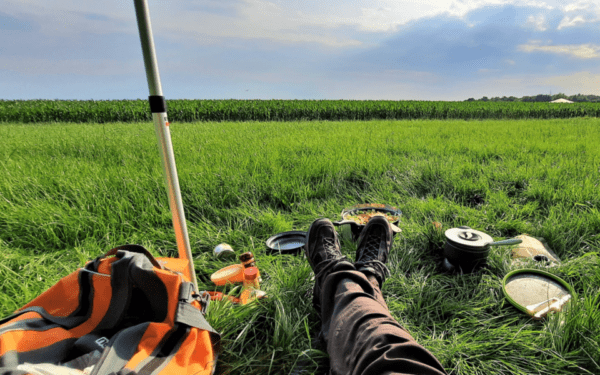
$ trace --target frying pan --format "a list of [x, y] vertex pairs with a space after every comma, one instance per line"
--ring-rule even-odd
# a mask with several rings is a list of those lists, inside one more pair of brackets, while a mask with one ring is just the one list
[[382, 204], [368, 203], [366, 204], [358, 204], [349, 208], [344, 209], [341, 214], [343, 220], [332, 223], [336, 226], [342, 226], [342, 234], [345, 228], [349, 227], [350, 231], [350, 236], [353, 241], [357, 240], [362, 230], [366, 225], [366, 223], [360, 223], [350, 217], [366, 213], [369, 211], [374, 211], [377, 213], [387, 214], [398, 217], [398, 219], [390, 223], [393, 235], [402, 231], [398, 226], [402, 212], [395, 207]]

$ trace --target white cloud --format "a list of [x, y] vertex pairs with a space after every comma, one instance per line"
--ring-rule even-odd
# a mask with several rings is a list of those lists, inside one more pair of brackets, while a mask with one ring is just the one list
[[564, 28], [577, 26], [578, 25], [586, 23], [586, 20], [581, 16], [577, 16], [572, 18], [568, 16], [565, 16], [561, 21], [557, 29], [560, 30]]
[[[600, 42], [596, 45], [592, 36], [577, 34], [577, 41], [563, 38], [564, 34], [548, 28], [562, 18], [561, 29], [596, 21], [599, 16], [600, 0], [568, 3], [574, 0], [303, 0], [149, 0], [154, 34], [158, 44], [159, 64], [166, 77], [181, 81], [181, 85], [164, 82], [175, 90], [178, 86], [184, 98], [191, 86], [207, 95], [229, 97], [223, 86], [262, 97], [308, 97], [321, 91], [324, 98], [388, 99], [465, 99], [472, 96], [530, 95], [548, 91], [550, 85], [563, 86], [562, 91], [590, 93], [600, 90], [600, 75], [586, 72], [562, 76], [544, 77], [544, 73], [556, 68], [543, 53], [559, 55], [561, 64], [570, 57], [569, 71], [585, 70], [600, 57]], [[53, 80], [60, 81], [63, 88], [78, 87], [89, 80], [82, 75], [95, 76], [90, 82], [101, 82], [104, 77], [119, 79], [126, 73], [145, 84], [134, 8], [132, 0], [106, 2], [73, 0], [2, 0], [1, 12], [32, 24], [32, 30], [6, 32], [3, 40], [12, 42], [10, 54], [6, 53], [7, 44], [2, 44], [3, 52], [0, 56], [0, 73], [7, 70], [21, 88]], [[495, 49], [481, 51], [483, 57], [472, 60], [468, 52], [463, 59], [450, 50], [436, 55], [441, 48], [426, 49], [422, 46], [448, 42], [442, 25], [440, 32], [425, 39], [411, 38], [413, 43], [397, 44], [399, 50], [409, 44], [414, 52], [402, 62], [397, 62], [395, 50], [383, 51], [391, 40], [402, 39], [402, 26], [413, 21], [438, 16], [442, 22], [453, 17], [466, 21], [469, 12], [487, 6], [493, 7], [468, 19], [477, 30], [464, 29], [464, 37], [448, 38], [458, 45], [471, 39], [487, 43], [477, 32], [485, 29], [486, 18], [501, 10], [504, 5], [524, 6], [508, 13], [531, 27], [525, 33], [509, 23], [506, 43]], [[128, 55], [106, 53], [107, 49], [119, 45], [121, 38], [127, 39], [135, 53]], [[503, 76], [502, 71], [515, 72], [531, 68], [535, 63], [543, 65], [535, 74]], [[521, 38], [535, 29], [546, 32], [536, 42]], [[514, 55], [514, 46], [522, 53], [541, 53], [533, 59], [522, 59]], [[456, 72], [448, 70], [445, 57], [453, 61]], [[355, 47], [365, 48], [375, 45], [380, 48], [356, 52]], [[31, 50], [42, 44], [48, 47], [39, 53]], [[420, 27], [438, 27], [426, 20]], [[255, 86], [264, 89], [256, 95]], [[462, 25], [451, 25], [462, 31]]]
[[557, 29], [560, 30], [564, 28], [576, 26], [587, 23], [595, 23], [600, 21], [600, 1], [595, 0], [593, 1], [578, 1], [567, 5], [563, 7], [563, 12], [567, 14], [561, 21]]
[[418, 1], [410, 0], [377, 0], [367, 2], [366, 6], [360, 8], [361, 12], [351, 19], [343, 20], [347, 24], [357, 25], [361, 31], [384, 32], [393, 32], [398, 30], [398, 27], [414, 20], [445, 14], [455, 17], [462, 18], [469, 12], [487, 5], [501, 5], [509, 3], [514, 3], [520, 1], [492, 0], [467, 1], [461, 0], [422, 0]]
[[597, 8], [599, 4], [594, 4], [594, 2], [590, 1], [578, 1], [567, 5], [562, 9], [566, 12], [570, 12], [580, 10], [587, 10], [591, 8]]
[[543, 31], [547, 30], [548, 27], [545, 18], [543, 14], [538, 14], [540, 15], [534, 16], [532, 15], [528, 17], [526, 24], [528, 25], [532, 25], [535, 29], [539, 31]]
[[517, 46], [517, 50], [528, 53], [537, 52], [551, 53], [556, 54], [569, 55], [572, 57], [580, 59], [591, 59], [600, 57], [600, 46], [592, 44], [568, 45], [541, 45], [536, 41], [530, 41], [530, 44], [524, 44]]
[[[397, 31], [400, 26], [415, 20], [442, 14], [462, 18], [470, 11], [489, 5], [501, 6], [507, 4], [535, 7], [542, 9], [552, 9], [551, 3], [559, 0], [534, 1], [524, 0], [330, 0], [307, 0], [300, 2], [288, 0], [237, 0], [224, 3], [217, 0], [172, 0], [168, 2], [150, 1], [149, 5], [154, 33], [177, 40], [195, 41], [199, 44], [220, 44], [224, 38], [262, 39], [285, 43], [314, 43], [330, 48], [366, 46], [372, 40], [367, 34], [376, 34], [372, 43], [377, 43], [385, 34]], [[46, 35], [67, 36], [82, 32], [89, 32], [99, 34], [113, 32], [137, 34], [133, 5], [131, 1], [116, 1], [114, 6], [109, 7], [103, 2], [94, 2], [75, 0], [58, 0], [47, 2], [36, 0], [3, 0], [2, 11], [10, 14], [21, 13], [31, 15], [41, 26], [41, 31]], [[547, 26], [539, 17], [531, 21], [536, 28], [544, 30]], [[105, 16], [91, 20], [85, 17], [91, 14]], [[350, 33], [344, 27], [356, 29]]]
[[174, 10], [161, 16], [161, 24], [157, 24], [156, 30], [168, 32], [170, 36], [177, 39], [191, 37], [203, 44], [214, 42], [219, 42], [221, 38], [264, 39], [286, 43], [315, 43], [330, 47], [339, 47], [360, 46], [363, 42], [340, 34], [336, 34], [330, 31], [331, 27], [324, 20], [320, 20], [297, 10], [291, 10], [280, 5], [266, 0], [244, 0], [239, 2], [236, 15], [232, 17], [198, 11], [179, 12]]
[[[264, 38], [286, 42], [313, 42], [332, 47], [358, 46], [362, 42], [342, 33], [336, 34], [334, 29], [346, 26], [356, 28], [359, 32], [390, 33], [396, 32], [403, 25], [415, 20], [444, 14], [452, 17], [463, 18], [470, 11], [487, 6], [501, 6], [509, 4], [549, 10], [554, 8], [551, 3], [561, 4], [560, 0], [535, 1], [531, 0], [353, 0], [305, 0], [301, 2], [285, 0], [240, 0], [234, 3], [237, 11], [235, 20], [213, 14], [204, 14], [200, 12], [185, 12], [177, 11], [176, 3], [189, 0], [173, 0], [168, 12], [164, 15], [172, 26], [182, 27], [187, 32], [218, 37]], [[535, 27], [545, 30], [547, 26], [542, 15], [535, 19]]]

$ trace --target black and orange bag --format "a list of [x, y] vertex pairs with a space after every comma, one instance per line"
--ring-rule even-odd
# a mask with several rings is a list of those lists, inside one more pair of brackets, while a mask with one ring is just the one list
[[136, 245], [126, 245], [116, 248], [88, 263], [82, 268], [63, 278], [59, 282], [12, 315], [0, 321], [0, 374], [67, 374], [71, 375], [136, 374], [214, 374], [217, 357], [219, 336], [204, 317], [210, 298], [208, 294], [196, 295], [187, 268], [187, 260], [175, 258], [155, 258], [143, 247]]

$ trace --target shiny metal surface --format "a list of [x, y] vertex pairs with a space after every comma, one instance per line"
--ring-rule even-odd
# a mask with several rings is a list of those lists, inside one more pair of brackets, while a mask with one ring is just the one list
[[472, 249], [486, 249], [490, 243], [494, 242], [493, 238], [487, 234], [483, 232], [469, 228], [461, 227], [457, 228], [451, 228], [445, 231], [446, 238], [454, 244], [460, 246]]
[[232, 247], [229, 245], [225, 243], [221, 243], [214, 248], [213, 253], [218, 259], [235, 258], [235, 253]]
[[[167, 116], [166, 113], [152, 113], [164, 174], [169, 202], [178, 249], [179, 258], [187, 259], [189, 263], [189, 270], [195, 290], [198, 293], [198, 288], [185, 217], [180, 190]], [[151, 96], [162, 96], [162, 90], [156, 57], [147, 0], [134, 0], [137, 20], [149, 89]]]
[[140, 37], [147, 79], [150, 95], [162, 95], [162, 89], [160, 81], [160, 77], [156, 58], [155, 49], [150, 19], [149, 9], [147, 4], [147, 0], [134, 0], [136, 15]]

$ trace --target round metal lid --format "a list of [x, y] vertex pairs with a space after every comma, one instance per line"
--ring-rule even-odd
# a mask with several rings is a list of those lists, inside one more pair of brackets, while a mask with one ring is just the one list
[[290, 231], [277, 234], [269, 238], [266, 242], [267, 247], [271, 250], [272, 253], [283, 254], [294, 254], [298, 253], [302, 249], [306, 242], [306, 238], [307, 232], [301, 231]]
[[490, 243], [494, 242], [493, 238], [487, 234], [483, 232], [479, 231], [466, 227], [461, 227], [457, 228], [452, 228], [445, 231], [445, 235], [448, 240], [461, 246], [467, 247], [480, 248], [484, 248]]

